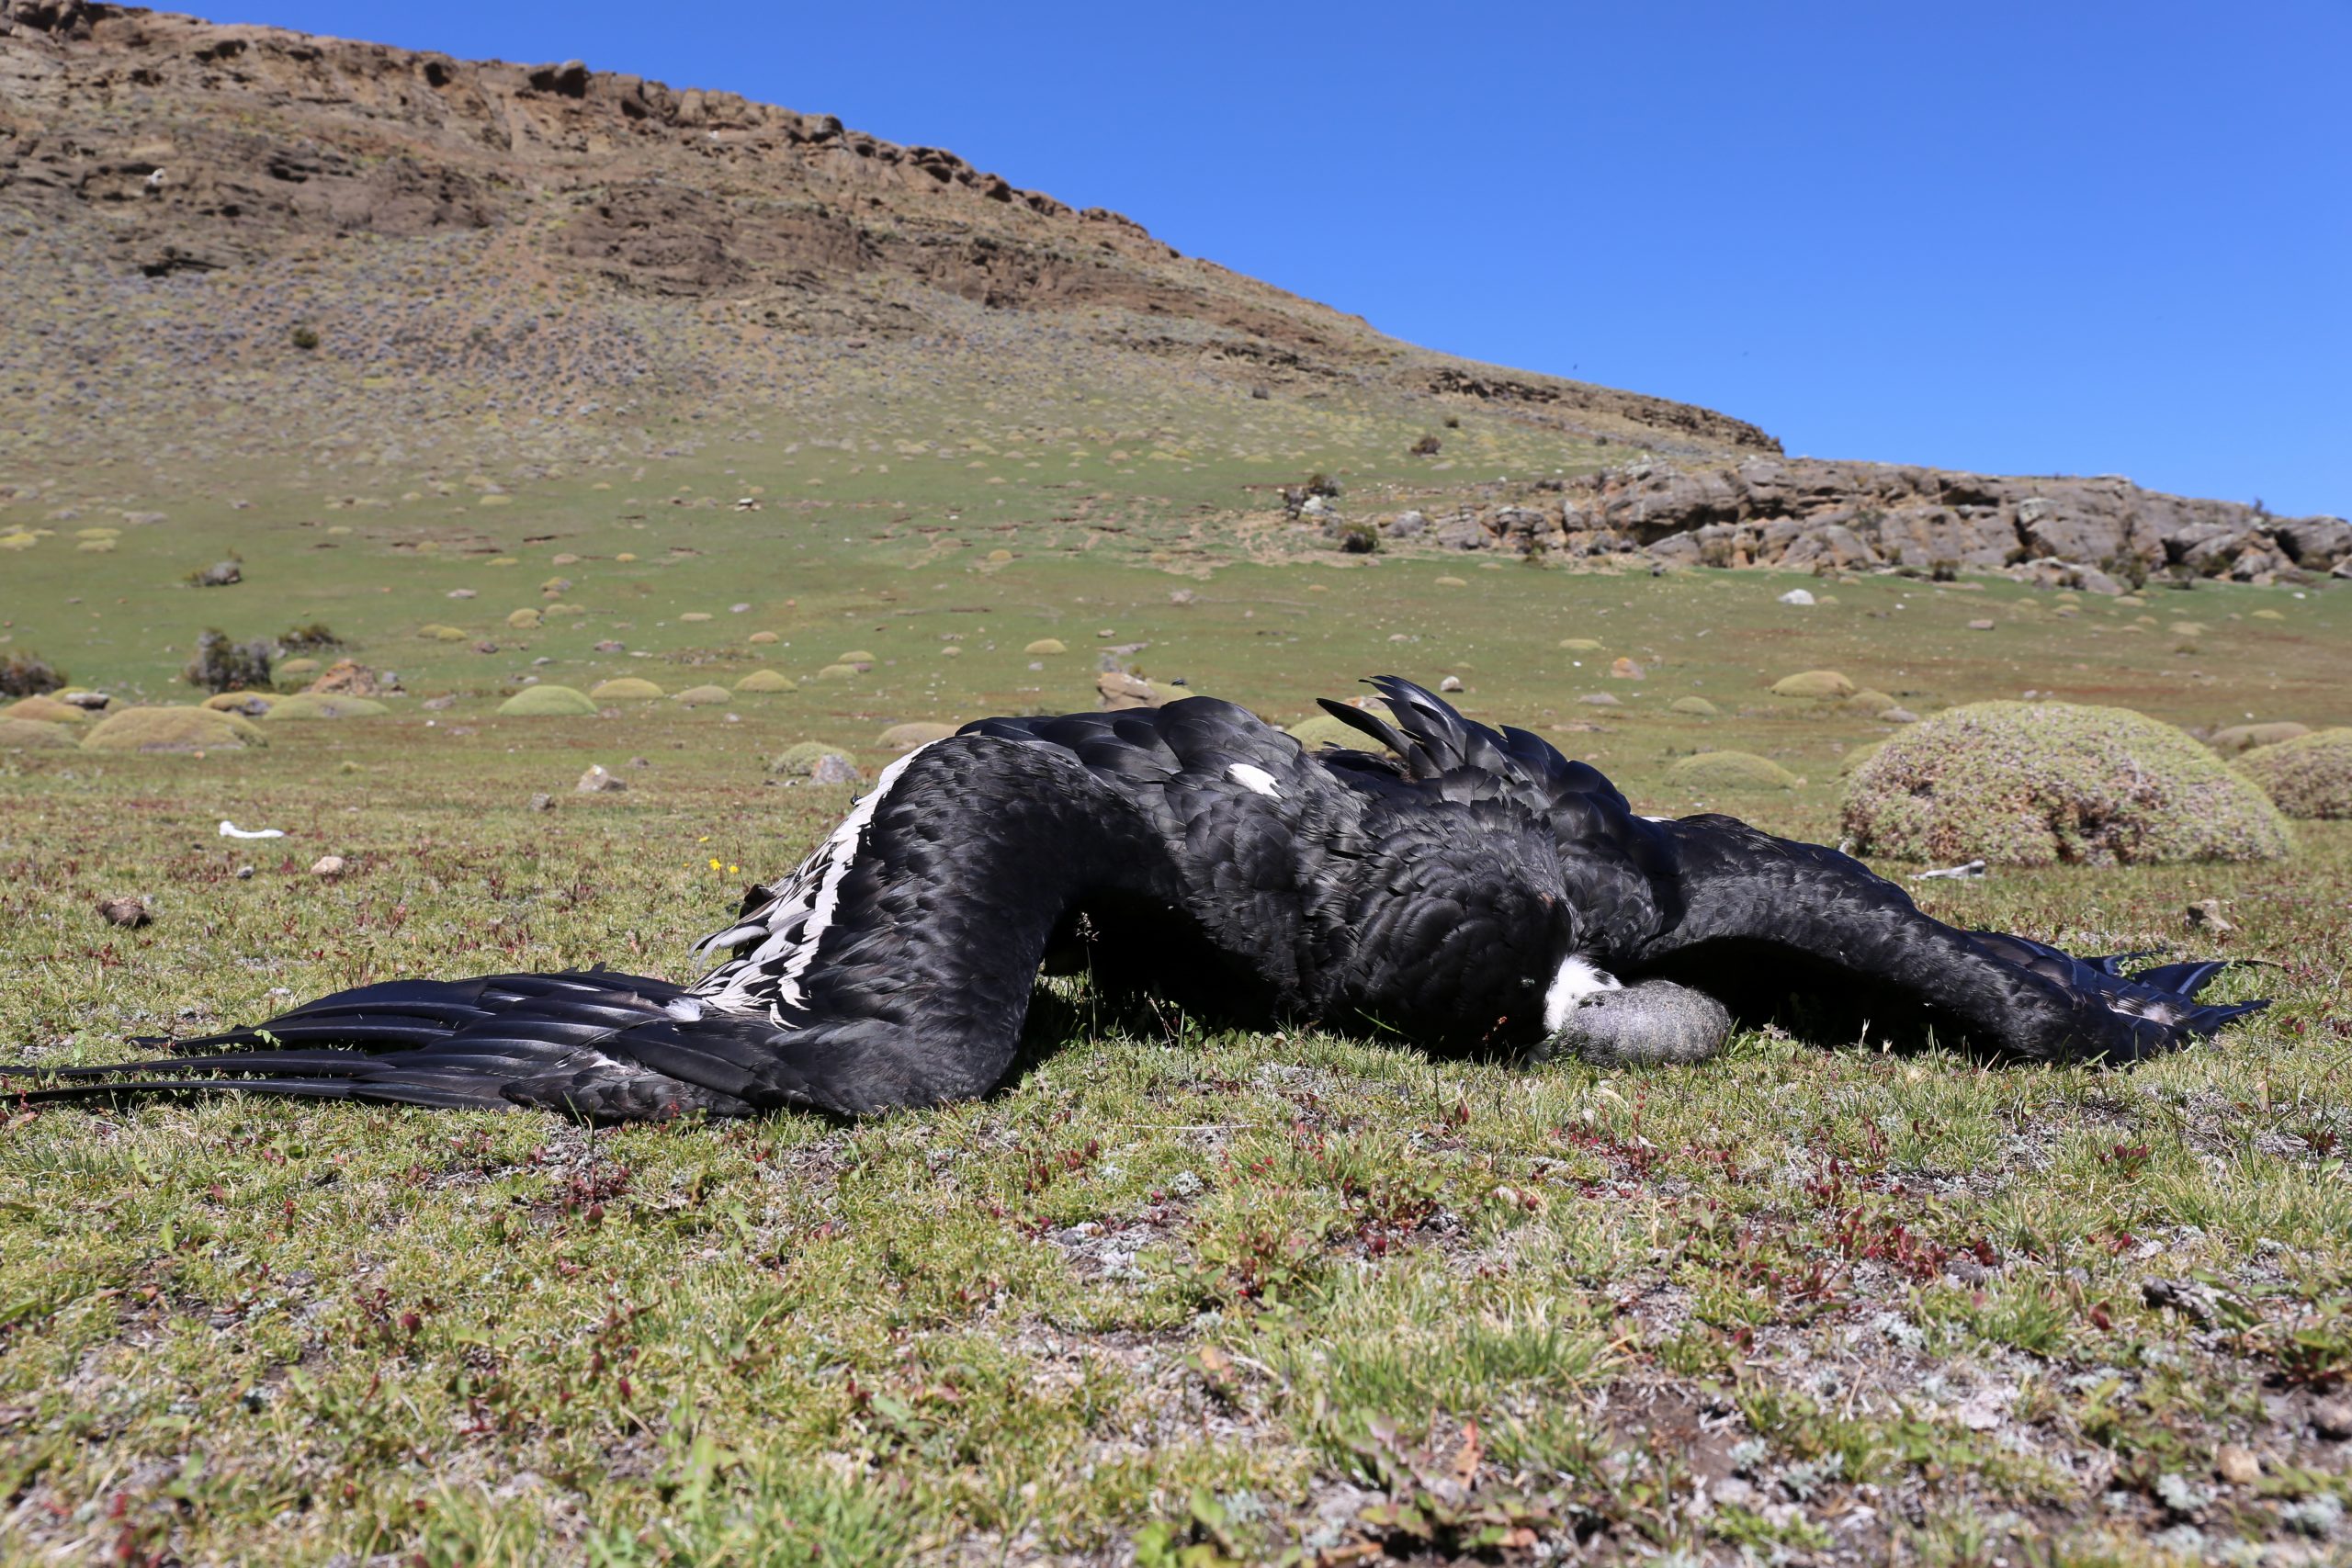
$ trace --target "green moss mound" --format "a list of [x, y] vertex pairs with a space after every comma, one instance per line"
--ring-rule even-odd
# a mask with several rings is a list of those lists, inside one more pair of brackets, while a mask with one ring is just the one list
[[762, 669], [746, 675], [735, 682], [733, 689], [737, 694], [786, 694], [798, 691], [798, 683], [791, 678], [773, 670]]
[[266, 739], [256, 724], [239, 716], [192, 706], [129, 707], [106, 718], [91, 730], [82, 743], [86, 750], [128, 752], [184, 752], [266, 746]]
[[1885, 741], [1849, 778], [1842, 807], [1842, 829], [1864, 852], [1942, 863], [1972, 859], [2026, 865], [2074, 863], [2099, 864], [2272, 859], [2288, 852], [2285, 820], [2260, 791], [2183, 732], [2128, 709], [2005, 700], [1949, 708]]
[[1034, 640], [1026, 645], [1023, 649], [1024, 654], [1035, 656], [1063, 655], [1069, 652], [1066, 645], [1057, 638], [1046, 637]]
[[1675, 699], [1668, 705], [1669, 711], [1691, 716], [1711, 717], [1718, 716], [1719, 709], [1708, 700], [1695, 695], [1686, 695]]
[[877, 745], [894, 751], [901, 751], [946, 738], [956, 733], [957, 726], [932, 721], [913, 721], [888, 727], [877, 738]]
[[416, 635], [422, 639], [449, 642], [466, 641], [469, 634], [460, 628], [444, 624], [433, 623], [420, 626]]
[[266, 722], [310, 721], [382, 716], [390, 712], [388, 705], [371, 699], [348, 695], [304, 693], [283, 696], [268, 706], [261, 716]]
[[1669, 785], [1677, 789], [1702, 795], [1783, 791], [1796, 788], [1801, 782], [1798, 777], [1770, 760], [1752, 753], [1734, 750], [1718, 750], [1699, 753], [1678, 761], [1668, 769], [1666, 776]]
[[722, 704], [729, 700], [730, 694], [725, 687], [707, 683], [688, 687], [676, 694], [673, 700], [688, 707]]
[[1368, 736], [1329, 714], [1317, 714], [1290, 728], [1286, 732], [1308, 750], [1325, 747], [1339, 747], [1352, 750], [1371, 750], [1378, 749], [1377, 744]]
[[2235, 757], [2258, 748], [2272, 746], [2312, 734], [2309, 727], [2290, 720], [2237, 725], [2216, 731], [2206, 743], [2223, 757]]
[[1849, 776], [1866, 763], [1883, 747], [1886, 742], [1883, 739], [1862, 743], [1854, 747], [1844, 754], [1838, 770], [1841, 777]]
[[1899, 705], [1897, 699], [1883, 691], [1866, 687], [1856, 692], [1844, 700], [1846, 706], [1859, 712], [1875, 715]]
[[618, 677], [602, 682], [591, 689], [587, 695], [598, 703], [654, 700], [665, 694], [661, 687], [651, 681], [637, 677]]
[[769, 761], [768, 768], [769, 773], [805, 776], [811, 773], [821, 759], [828, 756], [837, 757], [854, 767], [854, 761], [849, 753], [837, 748], [812, 741], [804, 741], [790, 746]]
[[0, 750], [76, 747], [82, 739], [79, 733], [61, 724], [0, 716]]
[[518, 608], [506, 615], [504, 624], [512, 629], [524, 630], [538, 628], [543, 618], [541, 611], [536, 608]]
[[1601, 650], [1604, 645], [1595, 638], [1578, 637], [1562, 639], [1556, 644], [1557, 649], [1575, 652], [1592, 652]]
[[306, 676], [315, 675], [321, 668], [320, 660], [309, 658], [297, 658], [283, 661], [277, 665], [273, 674], [281, 681], [291, 682]]
[[1824, 701], [1837, 701], [1850, 698], [1858, 691], [1855, 683], [1842, 672], [1830, 670], [1814, 670], [1792, 674], [1774, 682], [1770, 689], [1773, 694], [1785, 698]]
[[595, 716], [600, 710], [597, 704], [583, 693], [567, 686], [540, 683], [525, 689], [500, 704], [497, 714], [506, 716]]
[[837, 655], [835, 662], [844, 665], [856, 666], [870, 666], [878, 661], [871, 651], [860, 649], [854, 649]]
[[41, 694], [24, 698], [0, 710], [0, 718], [11, 718], [31, 722], [55, 724], [85, 724], [92, 716], [77, 706]]
[[235, 713], [258, 718], [284, 698], [280, 694], [254, 691], [233, 691], [215, 694], [206, 699], [200, 705], [212, 711]]
[[846, 663], [827, 664], [817, 671], [817, 678], [820, 680], [842, 680], [855, 677], [860, 671], [856, 666]]
[[2293, 818], [2336, 819], [2352, 818], [2352, 728], [2333, 728], [2248, 750], [2237, 762], [2238, 770], [2259, 784], [2279, 809]]

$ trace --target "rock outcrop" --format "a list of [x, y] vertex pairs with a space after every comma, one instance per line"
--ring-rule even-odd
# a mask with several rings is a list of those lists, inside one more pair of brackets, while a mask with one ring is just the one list
[[2118, 477], [2004, 477], [1855, 462], [1756, 457], [1734, 464], [1699, 468], [1641, 464], [1472, 504], [1447, 515], [1401, 514], [1389, 534], [1454, 548], [1557, 553], [1572, 558], [1619, 556], [1668, 565], [1898, 570], [1933, 575], [1989, 571], [2050, 585], [2116, 593], [2151, 575], [2169, 572], [2256, 583], [2334, 573], [2352, 579], [2352, 524], [2326, 515], [2283, 520], [2240, 502], [2189, 499], [2147, 491]]

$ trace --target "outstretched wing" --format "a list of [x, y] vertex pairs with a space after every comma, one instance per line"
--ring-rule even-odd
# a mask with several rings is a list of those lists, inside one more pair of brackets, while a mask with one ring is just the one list
[[665, 980], [600, 971], [495, 976], [456, 981], [400, 980], [345, 990], [253, 1026], [173, 1043], [168, 1058], [52, 1071], [62, 1086], [27, 1091], [35, 1102], [165, 1092], [234, 1091], [466, 1110], [538, 1106], [600, 1120], [659, 1118], [692, 1110], [737, 1116], [755, 1108], [745, 1096], [772, 1056], [773, 1027], [761, 1018], [720, 1013]]
[[1668, 845], [1672, 918], [1624, 956], [1625, 973], [1669, 977], [1708, 991], [1750, 1015], [1768, 1015], [1793, 993], [1851, 1021], [1867, 1020], [1885, 1033], [1924, 1027], [2004, 1055], [2033, 1060], [2134, 1060], [2181, 1046], [2265, 1004], [2199, 1006], [2193, 998], [2218, 965], [2166, 965], [2126, 976], [2120, 957], [2077, 959], [2042, 943], [2001, 933], [1962, 931], [1923, 914], [1903, 889], [1834, 850], [1777, 838], [1728, 817], [1705, 814], [1657, 825]]

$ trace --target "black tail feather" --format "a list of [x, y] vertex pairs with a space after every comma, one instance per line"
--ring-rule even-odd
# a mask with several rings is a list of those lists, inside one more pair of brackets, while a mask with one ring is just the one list
[[161, 1059], [35, 1070], [0, 1068], [0, 1080], [39, 1080], [40, 1087], [0, 1092], [35, 1103], [205, 1092], [233, 1092], [448, 1108], [551, 1107], [597, 1118], [635, 1118], [699, 1109], [717, 1114], [747, 1114], [773, 1027], [765, 1019], [711, 1010], [668, 981], [598, 970], [539, 975], [500, 975], [457, 981], [394, 981], [331, 995], [263, 1023], [183, 1041], [147, 1041], [173, 1054]]

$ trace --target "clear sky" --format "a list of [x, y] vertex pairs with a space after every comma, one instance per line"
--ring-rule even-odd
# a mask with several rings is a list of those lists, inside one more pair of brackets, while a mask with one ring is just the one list
[[1453, 353], [1703, 403], [1759, 423], [1795, 452], [2015, 472], [2122, 473], [2154, 488], [2268, 503], [2275, 512], [2352, 513], [2352, 12], [2348, 0], [2177, 4], [2165, 0], [1987, 0], [1974, 5], [1445, 5], [789, 4], [495, 0], [218, 0], [205, 14], [482, 57], [586, 62], [829, 114], [890, 141], [944, 146], [1021, 186], [1128, 213], [1171, 244], [1355, 313], [1399, 337]]

